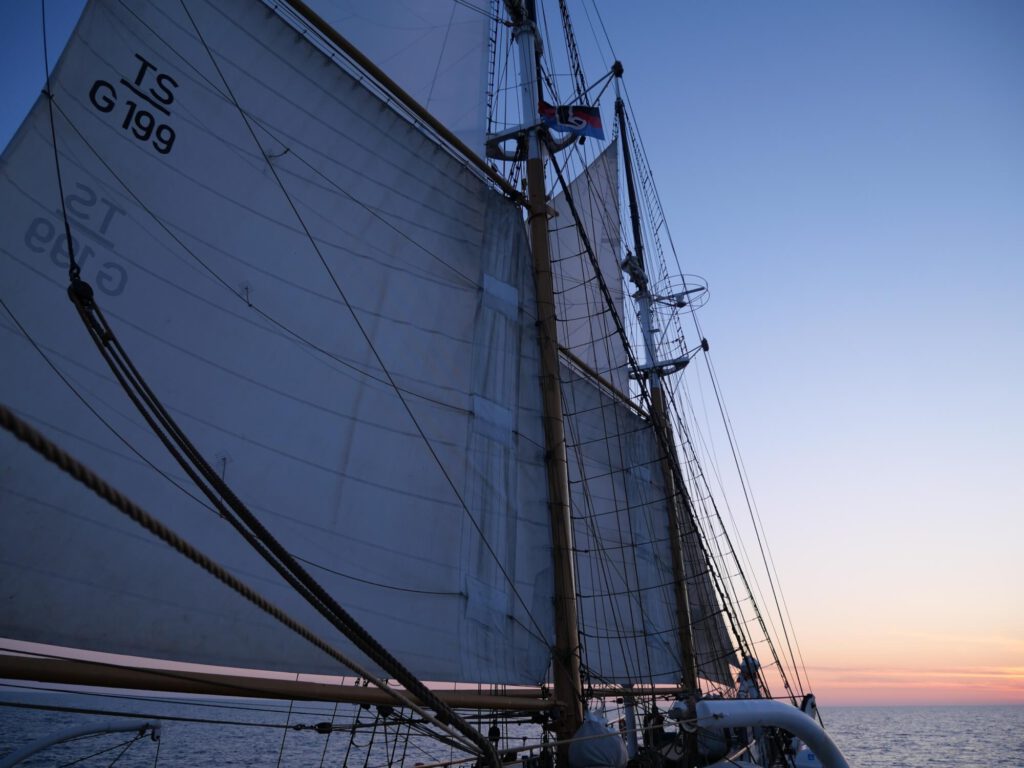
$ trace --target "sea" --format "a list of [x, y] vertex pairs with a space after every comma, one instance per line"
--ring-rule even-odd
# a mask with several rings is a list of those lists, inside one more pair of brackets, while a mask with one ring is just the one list
[[[31, 742], [63, 730], [124, 717], [161, 718], [161, 735], [158, 741], [132, 733], [114, 733], [84, 737], [53, 746], [20, 764], [29, 768], [76, 766], [91, 768], [101, 766], [185, 768], [216, 766], [307, 768], [349, 766], [353, 768], [377, 768], [395, 762], [411, 766], [448, 760], [459, 755], [429, 740], [396, 738], [388, 729], [372, 729], [372, 713], [349, 705], [212, 698], [76, 692], [1, 686], [0, 691], [0, 759]], [[1004, 706], [833, 707], [821, 711], [825, 726], [853, 768], [993, 768], [1024, 768], [1024, 705]], [[358, 722], [355, 738], [343, 731], [324, 735], [311, 726], [327, 722], [344, 729]], [[522, 743], [531, 739], [520, 726]]]

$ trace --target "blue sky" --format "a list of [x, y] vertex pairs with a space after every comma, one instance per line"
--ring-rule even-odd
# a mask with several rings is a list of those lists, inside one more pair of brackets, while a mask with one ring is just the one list
[[[990, 681], [992, 696], [1024, 700], [1024, 572], [1019, 554], [1024, 498], [1020, 481], [1024, 452], [1024, 304], [1024, 4], [983, 0], [752, 3], [727, 1], [659, 3], [658, 24], [641, 32], [642, 3], [604, 9], [605, 24], [613, 30], [649, 155], [662, 158], [656, 169], [675, 242], [686, 269], [706, 276], [713, 292], [702, 318], [802, 643], [812, 666], [858, 668], [863, 675], [955, 666], [968, 682], [925, 691], [914, 681], [876, 687], [877, 696], [975, 700]], [[873, 696], [848, 679], [834, 690], [851, 701]]]
[[[1024, 559], [1019, 555], [1023, 526], [1024, 378], [1024, 3], [992, 0], [861, 0], [854, 2], [687, 0], [683, 2], [601, 3], [601, 12], [626, 70], [626, 82], [684, 267], [707, 278], [712, 292], [702, 318], [811, 674], [843, 701], [1024, 699]], [[4, 145], [41, 86], [42, 65], [37, 2], [5, 2], [0, 30], [0, 145]], [[49, 0], [53, 39], [66, 35], [72, 1]], [[950, 672], [929, 688], [919, 685], [924, 670]], [[591, 33], [587, 20], [576, 20], [581, 40]]]

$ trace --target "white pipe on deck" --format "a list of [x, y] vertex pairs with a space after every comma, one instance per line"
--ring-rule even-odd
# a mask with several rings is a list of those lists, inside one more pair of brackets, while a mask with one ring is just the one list
[[786, 730], [804, 742], [821, 762], [824, 768], [849, 768], [847, 761], [834, 743], [818, 722], [794, 706], [779, 701], [750, 699], [734, 699], [730, 700], [700, 700], [696, 705], [698, 727], [713, 729], [735, 728], [778, 727]]

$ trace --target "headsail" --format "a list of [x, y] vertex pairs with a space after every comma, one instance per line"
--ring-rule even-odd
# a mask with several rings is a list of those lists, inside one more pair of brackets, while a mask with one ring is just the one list
[[[355, 617], [422, 679], [525, 683], [545, 677], [551, 634], [550, 538], [547, 530], [532, 283], [519, 211], [275, 15], [254, 2], [94, 2], [85, 13], [52, 80], [66, 206], [82, 271], [139, 367], [202, 451], [288, 548]], [[136, 655], [234, 666], [339, 673], [337, 666], [112, 514], [110, 510], [6, 438], [0, 440], [0, 486], [4, 507], [0, 568], [7, 597], [0, 632], [8, 637]], [[322, 621], [200, 501], [134, 412], [89, 343], [65, 295], [67, 258], [45, 101], [40, 100], [3, 157], [0, 181], [0, 336], [5, 364], [0, 399], [50, 433], [133, 498], [307, 624], [327, 634]]]
[[[551, 222], [553, 268], [559, 313], [559, 336], [561, 343], [586, 364], [611, 382], [620, 392], [628, 393], [628, 363], [625, 351], [588, 256], [585, 252], [564, 190], [552, 197], [551, 205], [556, 215]], [[603, 279], [611, 295], [620, 319], [624, 316], [624, 296], [622, 274], [619, 265], [621, 245], [618, 170], [618, 141], [612, 141], [569, 185], [568, 193], [572, 198], [598, 262]]]

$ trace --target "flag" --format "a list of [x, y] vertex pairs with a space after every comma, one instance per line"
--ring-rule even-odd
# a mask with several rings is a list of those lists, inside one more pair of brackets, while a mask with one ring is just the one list
[[560, 132], [570, 132], [580, 136], [588, 136], [603, 140], [604, 136], [599, 109], [591, 106], [554, 106], [541, 101], [539, 107], [539, 113], [545, 126]]

